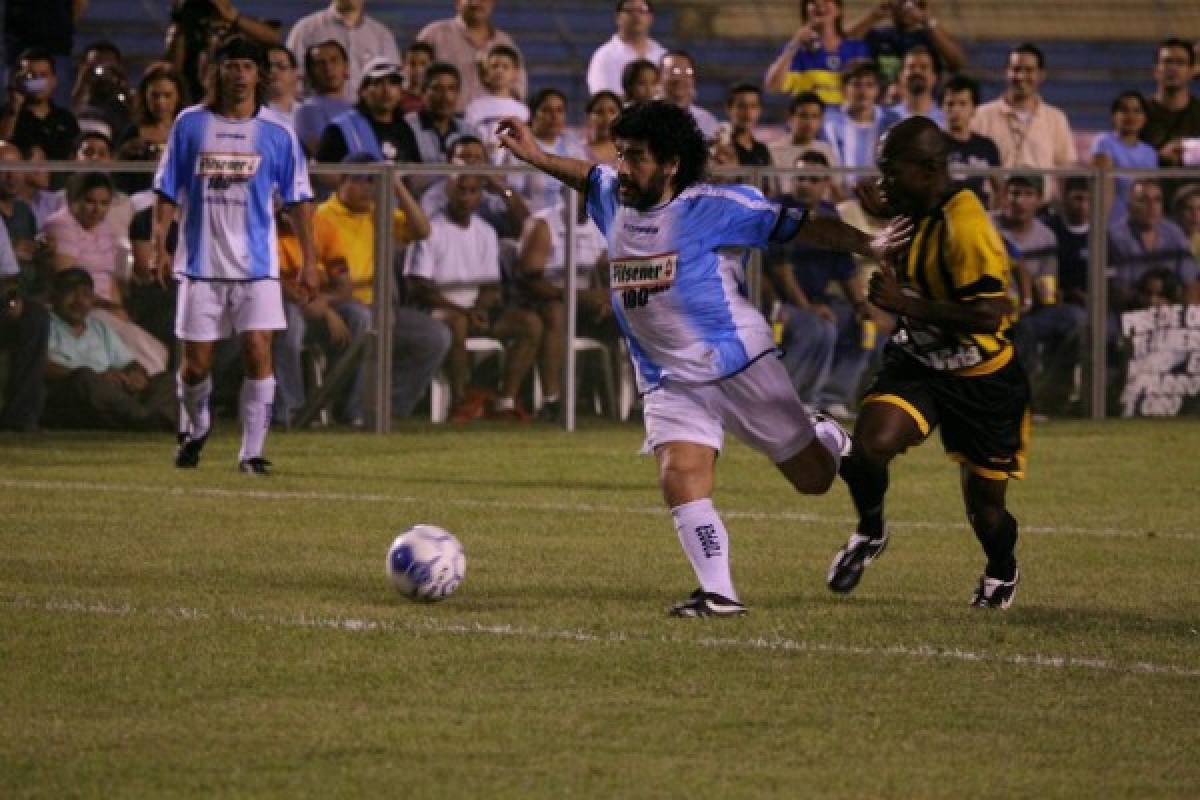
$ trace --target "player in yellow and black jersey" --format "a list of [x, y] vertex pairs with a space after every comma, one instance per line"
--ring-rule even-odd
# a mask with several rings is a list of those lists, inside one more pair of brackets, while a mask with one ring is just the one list
[[1015, 315], [1008, 294], [1010, 272], [1003, 242], [974, 193], [952, 188], [947, 166], [947, 141], [937, 126], [924, 117], [912, 117], [891, 129], [880, 144], [881, 189], [893, 211], [911, 217], [916, 228], [907, 253], [871, 278], [869, 301], [898, 315], [899, 325], [887, 349], [883, 368], [867, 392], [856, 424], [852, 454], [842, 461], [840, 473], [848, 485], [861, 522], [832, 562], [827, 583], [833, 591], [848, 592], [858, 584], [864, 568], [882, 553], [889, 539], [883, 512], [890, 461], [939, 427], [946, 452], [961, 465], [963, 494], [969, 521], [988, 559], [971, 604], [978, 606], [1008, 608], [1020, 579], [1015, 556], [1018, 525], [1005, 506], [1007, 479], [1023, 477], [1029, 422], [1029, 385], [1008, 335]]

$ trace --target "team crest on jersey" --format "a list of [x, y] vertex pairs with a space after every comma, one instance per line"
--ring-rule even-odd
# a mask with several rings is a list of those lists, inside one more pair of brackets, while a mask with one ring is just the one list
[[198, 177], [207, 178], [209, 189], [225, 189], [235, 184], [248, 182], [256, 173], [262, 161], [262, 156], [254, 153], [231, 153], [201, 152], [198, 157], [196, 171]]
[[678, 263], [678, 252], [643, 257], [615, 259], [610, 263], [610, 285], [613, 290], [620, 291], [631, 289], [665, 289], [674, 284]]

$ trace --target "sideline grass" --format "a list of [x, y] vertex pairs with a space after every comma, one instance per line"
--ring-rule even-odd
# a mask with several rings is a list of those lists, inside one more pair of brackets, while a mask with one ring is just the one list
[[[323, 433], [272, 437], [279, 473], [266, 481], [235, 474], [233, 436], [217, 436], [196, 473], [175, 472], [163, 437], [79, 435], [0, 436], [4, 544], [0, 564], [0, 797], [280, 796], [587, 797], [1194, 797], [1200, 794], [1200, 634], [1199, 425], [1177, 422], [1059, 423], [1036, 428], [1030, 480], [1012, 486], [1012, 506], [1023, 525], [1021, 593], [1008, 613], [981, 613], [965, 607], [982, 559], [962, 519], [955, 471], [931, 443], [898, 463], [890, 505], [896, 538], [853, 597], [834, 598], [822, 586], [824, 567], [849, 528], [850, 504], [841, 486], [825, 498], [798, 498], [760, 457], [735, 444], [720, 459], [717, 501], [732, 533], [735, 576], [752, 613], [744, 620], [672, 621], [662, 611], [694, 584], [656, 493], [652, 460], [637, 458], [638, 430], [599, 424], [572, 436], [545, 428], [440, 430], [415, 425], [387, 438]], [[395, 531], [417, 521], [436, 521], [461, 535], [468, 552], [468, 580], [453, 599], [435, 606], [411, 604], [391, 593], [383, 575], [384, 553]]]

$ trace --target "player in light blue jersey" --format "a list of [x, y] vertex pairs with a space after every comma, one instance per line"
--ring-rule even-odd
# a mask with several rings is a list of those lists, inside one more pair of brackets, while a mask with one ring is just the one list
[[[210, 375], [215, 342], [237, 332], [246, 375], [239, 400], [243, 431], [238, 468], [246, 474], [268, 474], [270, 465], [262, 456], [275, 390], [271, 356], [272, 332], [286, 327], [279, 277], [278, 253], [272, 203], [277, 194], [287, 207], [303, 253], [302, 283], [313, 293], [320, 287], [311, 232], [312, 194], [303, 152], [291, 127], [265, 105], [265, 61], [260, 49], [238, 35], [218, 46], [207, 102], [184, 110], [176, 120], [155, 179], [154, 240], [159, 280], [165, 284], [172, 272], [179, 283], [175, 333], [185, 345], [177, 382], [181, 408], [176, 467], [195, 467], [212, 426], [208, 402], [213, 388]], [[172, 259], [166, 247], [168, 229], [179, 217], [179, 242]]]
[[670, 612], [677, 617], [728, 616], [745, 613], [730, 576], [728, 534], [712, 503], [716, 459], [726, 430], [769, 457], [799, 492], [816, 495], [828, 491], [850, 439], [831, 419], [809, 418], [778, 356], [769, 324], [746, 297], [742, 259], [728, 249], [756, 247], [797, 237], [818, 246], [879, 258], [900, 247], [910, 231], [904, 223], [896, 223], [875, 240], [835, 219], [811, 218], [798, 210], [785, 210], [749, 186], [703, 184], [706, 156], [704, 139], [689, 113], [661, 101], [627, 107], [611, 126], [619, 158], [617, 169], [544, 153], [524, 123], [507, 119], [499, 139], [516, 157], [585, 193], [589, 214], [607, 239], [614, 313], [629, 344], [643, 398], [647, 448], [656, 454], [662, 490], [681, 543], [701, 586]]

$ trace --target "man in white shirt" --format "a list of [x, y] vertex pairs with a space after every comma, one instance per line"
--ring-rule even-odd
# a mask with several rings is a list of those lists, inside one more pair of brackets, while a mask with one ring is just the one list
[[711, 143], [718, 137], [719, 123], [712, 113], [694, 104], [696, 93], [696, 71], [694, 59], [687, 52], [680, 50], [670, 50], [663, 56], [661, 64], [661, 83], [660, 97], [667, 102], [689, 112], [695, 121], [706, 141]]
[[616, 7], [616, 32], [609, 41], [597, 48], [590, 61], [587, 75], [588, 91], [592, 95], [604, 90], [612, 91], [620, 96], [622, 92], [622, 74], [626, 65], [636, 60], [643, 59], [659, 64], [667, 51], [658, 42], [649, 37], [649, 33], [653, 23], [653, 9], [648, 0], [618, 0]]
[[[1006, 88], [1002, 97], [978, 107], [972, 125], [973, 132], [992, 138], [997, 146], [1003, 166], [1043, 168], [1074, 166], [1078, 160], [1072, 132], [1066, 116], [1061, 110], [1045, 102], [1040, 96], [1039, 89], [1045, 78], [1044, 57], [1040, 49], [1031, 44], [1021, 44], [1010, 53], [1006, 70]], [[1047, 200], [1051, 200], [1056, 186], [1052, 181], [1047, 187]]]
[[287, 38], [287, 45], [300, 63], [304, 63], [305, 54], [310, 47], [332, 39], [342, 44], [349, 57], [349, 77], [343, 88], [343, 99], [354, 104], [364, 69], [373, 59], [382, 58], [392, 63], [400, 63], [401, 59], [393, 33], [380, 22], [365, 14], [365, 0], [333, 0], [327, 9], [307, 15], [296, 22]]
[[507, 342], [501, 386], [491, 410], [496, 418], [522, 420], [528, 419], [514, 399], [534, 363], [541, 342], [542, 322], [534, 310], [503, 305], [498, 240], [494, 230], [475, 213], [481, 202], [485, 180], [477, 175], [460, 175], [447, 181], [448, 202], [444, 212], [432, 217], [430, 238], [413, 244], [408, 253], [405, 271], [412, 300], [448, 326], [453, 338], [446, 362], [452, 397], [451, 421], [464, 422], [484, 416], [483, 394], [467, 395], [470, 362], [465, 340], [471, 336], [489, 336]]

